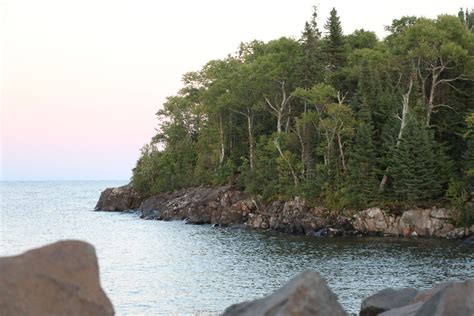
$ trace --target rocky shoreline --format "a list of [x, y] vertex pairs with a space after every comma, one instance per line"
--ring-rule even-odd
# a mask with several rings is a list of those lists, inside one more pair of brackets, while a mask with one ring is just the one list
[[[20, 255], [11, 257], [0, 257], [0, 315], [8, 316], [21, 315], [114, 315], [114, 308], [100, 285], [98, 262], [94, 246], [80, 241], [70, 240], [59, 242], [26, 252]], [[474, 279], [461, 282], [445, 282], [425, 291], [419, 291], [413, 288], [395, 289], [388, 288], [376, 293], [362, 301], [359, 316], [407, 316], [411, 315], [426, 316], [436, 315], [443, 316], [455, 315], [460, 316], [472, 316], [474, 312]], [[293, 278], [280, 288], [263, 298], [232, 305], [223, 311], [223, 316], [296, 315], [308, 316], [313, 315], [348, 315], [338, 301], [337, 295], [332, 292], [323, 278], [316, 271], [306, 270]]]
[[467, 227], [456, 227], [453, 223], [454, 213], [451, 209], [435, 207], [423, 209], [412, 209], [396, 213], [379, 208], [371, 208], [357, 212], [346, 211], [336, 215], [329, 212], [324, 208], [311, 206], [303, 199], [296, 197], [287, 201], [275, 201], [271, 203], [265, 203], [260, 199], [251, 196], [231, 186], [225, 186], [216, 188], [202, 187], [184, 189], [171, 193], [157, 195], [143, 199], [134, 190], [130, 184], [119, 188], [108, 188], [102, 192], [95, 210], [100, 211], [119, 211], [136, 210], [141, 213], [141, 218], [148, 220], [183, 220], [190, 224], [209, 224], [223, 227], [238, 226], [253, 229], [271, 230], [278, 232], [321, 237], [326, 236], [353, 236], [357, 235], [368, 236], [423, 237], [456, 238], [470, 238], [471, 242], [474, 234], [474, 225]]

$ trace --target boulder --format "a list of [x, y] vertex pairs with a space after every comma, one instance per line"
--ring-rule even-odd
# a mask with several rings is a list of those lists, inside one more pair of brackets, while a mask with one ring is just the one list
[[122, 211], [134, 209], [137, 209], [140, 205], [142, 199], [140, 197], [137, 192], [134, 191], [131, 184], [129, 184], [124, 186], [115, 188], [107, 188], [102, 192], [95, 208], [96, 211]]
[[406, 305], [388, 310], [378, 315], [381, 316], [430, 316], [434, 315], [441, 316], [448, 316], [452, 315], [461, 316], [470, 316], [474, 315], [474, 280], [469, 280], [462, 282], [448, 282], [440, 284], [429, 290], [420, 293]]
[[379, 314], [377, 315], [380, 316], [416, 316], [418, 311], [422, 305], [421, 301], [418, 303], [412, 304], [397, 308], [392, 309]]
[[445, 287], [450, 286], [452, 282], [446, 282], [438, 284], [436, 286], [428, 290], [418, 293], [416, 296], [410, 303], [411, 304], [422, 302], [422, 303], [428, 300], [440, 291], [444, 289]]
[[264, 298], [233, 305], [226, 309], [223, 314], [225, 316], [256, 316], [261, 315], [270, 316], [297, 315], [301, 316], [312, 315], [330, 315], [334, 316], [347, 315], [337, 300], [337, 296], [329, 289], [324, 279], [318, 273], [308, 270], [291, 279], [287, 284], [270, 295]]
[[360, 316], [374, 316], [379, 314], [385, 311], [400, 307], [407, 305], [415, 298], [418, 293], [418, 291], [412, 288], [405, 288], [398, 290], [389, 288], [378, 292], [371, 296], [363, 300], [361, 306]]
[[93, 246], [83, 242], [70, 240], [58, 242], [44, 247], [32, 250], [17, 256], [0, 258], [0, 314], [5, 316], [14, 315], [96, 315], [114, 315], [114, 310], [110, 301], [100, 286], [97, 257]]
[[430, 315], [445, 316], [453, 315], [462, 316], [470, 316], [474, 315], [474, 280], [469, 280], [462, 282], [454, 282], [443, 288], [422, 304], [416, 314], [418, 316], [432, 316]]

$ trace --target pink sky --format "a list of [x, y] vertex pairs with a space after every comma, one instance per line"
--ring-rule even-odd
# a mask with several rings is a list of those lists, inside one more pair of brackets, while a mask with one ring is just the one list
[[180, 87], [180, 78], [183, 73], [198, 69], [209, 60], [223, 57], [235, 51], [240, 42], [255, 39], [269, 40], [283, 36], [298, 36], [306, 19], [310, 18], [312, 5], [319, 2], [321, 28], [331, 7], [337, 6], [346, 32], [359, 28], [374, 30], [383, 36], [383, 25], [404, 14], [424, 15], [433, 17], [442, 12], [456, 13], [460, 6], [467, 6], [467, 1], [452, 1], [448, 3], [421, 1], [384, 1], [385, 9], [374, 10], [379, 1], [317, 1], [303, 0], [293, 3], [283, 0], [250, 1], [184, 0], [173, 1], [131, 0], [8, 0], [0, 4], [0, 29], [2, 36], [0, 54], [3, 64], [0, 78], [1, 86], [1, 178], [8, 180], [101, 179], [128, 179], [142, 147], [154, 133], [157, 122], [154, 115], [167, 96], [175, 93]]

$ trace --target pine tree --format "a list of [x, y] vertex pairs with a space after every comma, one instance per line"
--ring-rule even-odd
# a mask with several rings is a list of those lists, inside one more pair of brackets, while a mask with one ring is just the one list
[[357, 89], [357, 93], [359, 97], [361, 105], [361, 110], [365, 107], [367, 112], [373, 113], [377, 111], [377, 107], [379, 102], [379, 96], [381, 93], [381, 85], [380, 80], [377, 73], [370, 64], [367, 60], [363, 60], [361, 64], [361, 71], [358, 82]]
[[328, 72], [333, 73], [340, 69], [345, 63], [346, 57], [344, 42], [344, 37], [341, 24], [340, 19], [335, 8], [333, 8], [330, 13], [330, 16], [324, 26], [326, 33], [325, 39], [326, 43], [325, 48], [325, 54], [328, 62], [327, 67]]
[[354, 143], [351, 147], [349, 154], [348, 174], [347, 183], [347, 192], [348, 204], [352, 207], [361, 208], [369, 206], [376, 198], [378, 190], [378, 184], [376, 166], [377, 157], [376, 156], [376, 149], [372, 140], [373, 136], [373, 129], [371, 125], [366, 123], [361, 124], [357, 129]]
[[[463, 7], [462, 9], [461, 7], [460, 10], [458, 12], [458, 17], [464, 25], [466, 22], [466, 17], [464, 11]], [[468, 13], [467, 10], [466, 13]]]
[[470, 11], [466, 8], [465, 12], [461, 7], [458, 13], [458, 17], [461, 21], [470, 31], [474, 31], [474, 11], [472, 8], [470, 12], [468, 12]]
[[407, 124], [404, 130], [404, 136], [401, 140], [399, 146], [394, 149], [390, 167], [393, 184], [393, 190], [396, 198], [403, 201], [412, 202], [429, 200], [437, 197], [441, 194], [441, 190], [443, 182], [443, 175], [439, 172], [441, 165], [445, 160], [437, 156], [442, 153], [438, 148], [431, 131], [427, 130], [421, 123], [412, 118]]
[[314, 6], [311, 20], [306, 22], [300, 40], [302, 57], [301, 55], [302, 86], [307, 90], [317, 83], [322, 81], [322, 76], [323, 70], [321, 57], [321, 49], [320, 45], [321, 33], [318, 27], [316, 19], [317, 19], [317, 7]]

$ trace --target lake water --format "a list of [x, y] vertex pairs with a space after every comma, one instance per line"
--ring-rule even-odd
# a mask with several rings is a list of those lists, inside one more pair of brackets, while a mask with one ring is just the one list
[[312, 268], [324, 276], [346, 310], [358, 313], [361, 299], [385, 287], [403, 287], [428, 288], [439, 282], [474, 278], [474, 248], [457, 241], [366, 238], [339, 238], [321, 239], [281, 235], [260, 232], [189, 225], [179, 222], [143, 221], [136, 214], [96, 212], [92, 211], [101, 191], [106, 187], [122, 185], [124, 181], [101, 181], [97, 182], [1, 182], [0, 256], [15, 255], [32, 248], [63, 239], [79, 239], [92, 243], [96, 248], [99, 261], [102, 286], [114, 304], [117, 315], [203, 315], [220, 313], [230, 304], [261, 297], [282, 285], [293, 275], [307, 268]]

